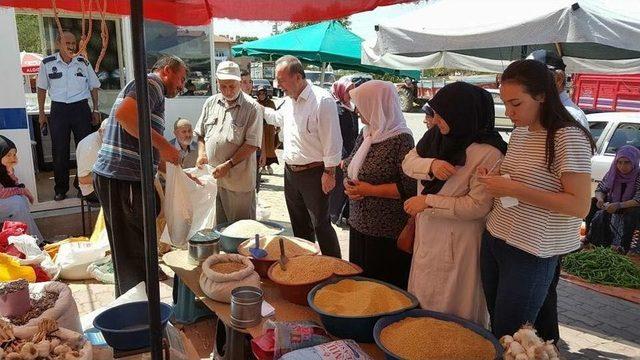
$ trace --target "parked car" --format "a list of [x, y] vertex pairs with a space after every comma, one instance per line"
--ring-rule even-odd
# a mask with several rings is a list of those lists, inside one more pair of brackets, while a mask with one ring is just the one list
[[633, 145], [640, 149], [640, 112], [610, 112], [606, 113], [596, 113], [587, 115], [590, 127], [590, 131], [596, 142], [597, 149], [596, 153], [592, 158], [592, 181], [595, 186], [604, 176], [609, 169], [614, 158], [616, 152], [621, 146], [628, 145]]
[[257, 97], [257, 91], [260, 86], [266, 86], [267, 90], [267, 94], [269, 97], [273, 97], [274, 93], [274, 89], [272, 85], [269, 80], [263, 79], [253, 79], [253, 83], [252, 96]]

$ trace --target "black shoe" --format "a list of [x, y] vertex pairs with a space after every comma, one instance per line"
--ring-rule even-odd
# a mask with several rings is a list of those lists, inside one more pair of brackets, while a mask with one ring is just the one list
[[93, 192], [88, 195], [84, 197], [84, 198], [86, 202], [91, 204], [92, 205], [96, 204], [99, 205], [99, 200], [95, 192]]
[[56, 194], [54, 198], [55, 201], [60, 201], [66, 199], [66, 194]]

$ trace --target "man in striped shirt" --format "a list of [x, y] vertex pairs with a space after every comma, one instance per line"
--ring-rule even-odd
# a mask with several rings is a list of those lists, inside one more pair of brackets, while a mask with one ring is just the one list
[[[142, 193], [141, 188], [141, 174], [138, 136], [139, 136], [136, 90], [134, 81], [130, 81], [121, 91], [114, 104], [104, 133], [102, 146], [93, 169], [94, 177], [94, 185], [104, 211], [105, 221], [110, 243], [116, 283], [116, 296], [119, 296], [145, 279]], [[152, 142], [154, 148], [153, 157], [154, 173], [165, 161], [178, 165], [180, 161], [179, 151], [163, 137], [164, 127], [165, 97], [172, 98], [180, 93], [184, 85], [187, 68], [180, 58], [173, 56], [164, 56], [157, 61], [148, 77], [148, 89]]]

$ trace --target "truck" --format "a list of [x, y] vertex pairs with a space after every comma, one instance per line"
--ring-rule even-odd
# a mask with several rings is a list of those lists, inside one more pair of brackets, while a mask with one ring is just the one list
[[572, 99], [585, 113], [625, 111], [640, 111], [640, 74], [618, 75], [584, 74], [577, 73], [572, 76]]
[[461, 81], [467, 82], [481, 87], [487, 89], [496, 89], [498, 86], [496, 75], [472, 75], [470, 76], [455, 76], [431, 78], [425, 78], [418, 80], [407, 78], [401, 83], [397, 83], [396, 86], [400, 100], [402, 111], [411, 111], [416, 104], [420, 107], [428, 100], [432, 98], [439, 89], [452, 82]]

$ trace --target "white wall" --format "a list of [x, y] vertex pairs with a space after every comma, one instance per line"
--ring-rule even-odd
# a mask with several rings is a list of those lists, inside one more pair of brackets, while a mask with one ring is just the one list
[[172, 99], [166, 99], [165, 112], [165, 131], [164, 136], [170, 140], [174, 138], [173, 131], [173, 124], [179, 117], [187, 119], [195, 126], [196, 123], [201, 113], [203, 104], [208, 97], [200, 96], [194, 97], [179, 97]]
[[[18, 41], [14, 10], [10, 8], [0, 8], [0, 50], [0, 68], [3, 74], [0, 89], [0, 112], [4, 112], [5, 116], [11, 112], [11, 116], [15, 116], [15, 109], [26, 109], [25, 96], [20, 66]], [[24, 119], [12, 119], [13, 124], [20, 124], [14, 129], [0, 128], [0, 134], [10, 138], [17, 146], [19, 162], [16, 168], [16, 175], [19, 179], [33, 194], [37, 196], [35, 176], [30, 136], [29, 135], [28, 122], [25, 111]]]

